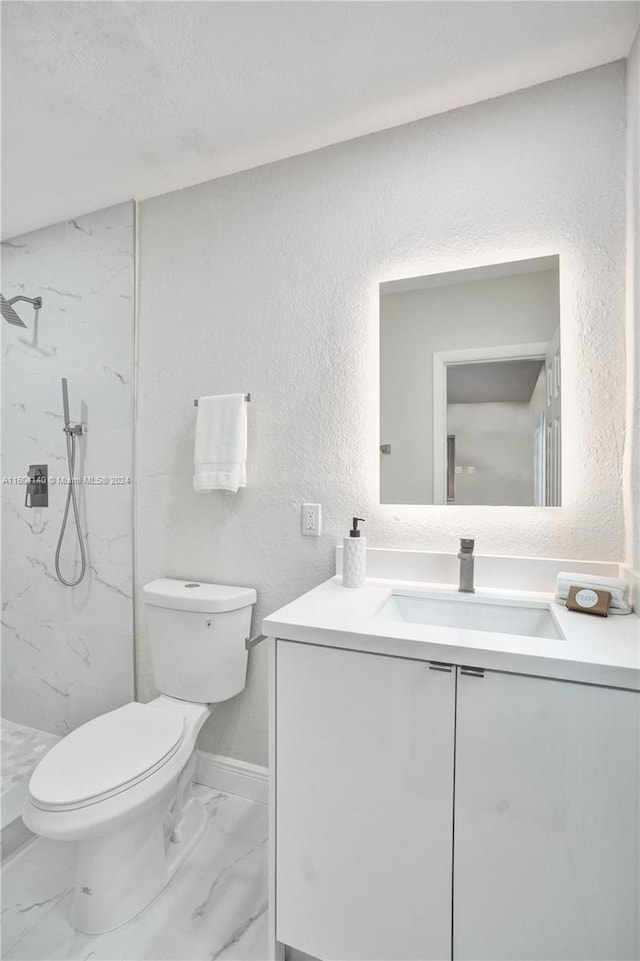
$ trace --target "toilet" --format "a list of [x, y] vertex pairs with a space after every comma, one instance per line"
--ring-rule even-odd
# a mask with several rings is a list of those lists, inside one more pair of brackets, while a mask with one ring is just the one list
[[207, 817], [204, 805], [191, 794], [196, 762], [195, 744], [198, 734], [217, 702], [225, 701], [245, 689], [248, 653], [246, 648], [256, 591], [249, 588], [165, 579], [152, 580], [143, 589], [155, 683], [161, 695], [147, 704], [133, 702], [87, 722], [57, 743], [34, 770], [23, 810], [23, 821], [32, 832], [56, 840], [78, 842], [76, 875], [70, 917], [72, 925], [86, 935], [110, 931], [134, 917], [159, 893], [190, 854], [205, 829]]

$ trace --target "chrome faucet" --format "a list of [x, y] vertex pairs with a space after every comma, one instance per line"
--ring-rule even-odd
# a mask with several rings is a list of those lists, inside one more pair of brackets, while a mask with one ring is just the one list
[[459, 592], [464, 592], [471, 593], [475, 592], [474, 583], [474, 539], [466, 538], [462, 538], [460, 542], [460, 549], [457, 556], [460, 561]]

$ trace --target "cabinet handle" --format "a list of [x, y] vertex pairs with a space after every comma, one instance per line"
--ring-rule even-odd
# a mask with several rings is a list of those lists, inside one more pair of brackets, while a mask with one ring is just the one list
[[431, 661], [429, 664], [429, 669], [431, 670], [444, 672], [451, 673], [452, 671], [452, 666], [453, 665], [441, 662]]
[[465, 666], [461, 666], [460, 673], [465, 676], [475, 677], [480, 678], [484, 678], [485, 673], [484, 669], [473, 667]]

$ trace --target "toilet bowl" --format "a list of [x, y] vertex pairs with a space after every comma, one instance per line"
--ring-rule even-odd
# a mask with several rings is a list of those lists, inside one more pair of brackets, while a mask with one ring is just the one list
[[159, 893], [194, 848], [206, 825], [206, 810], [192, 793], [197, 735], [217, 702], [238, 694], [245, 686], [247, 654], [245, 645], [256, 595], [254, 590], [163, 579], [145, 586], [143, 593], [150, 612], [149, 631], [156, 684], [163, 693], [149, 704], [131, 703], [88, 722], [57, 743], [34, 770], [23, 810], [23, 821], [34, 833], [61, 841], [78, 841], [76, 876], [70, 916], [71, 923], [82, 933], [96, 934], [111, 930], [134, 917]]

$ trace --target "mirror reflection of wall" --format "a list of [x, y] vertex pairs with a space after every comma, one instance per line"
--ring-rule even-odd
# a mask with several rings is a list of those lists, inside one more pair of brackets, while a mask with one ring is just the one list
[[380, 482], [382, 503], [547, 506], [560, 504], [560, 403], [559, 270], [557, 257], [546, 257], [390, 282], [381, 285], [380, 332], [381, 452]]

